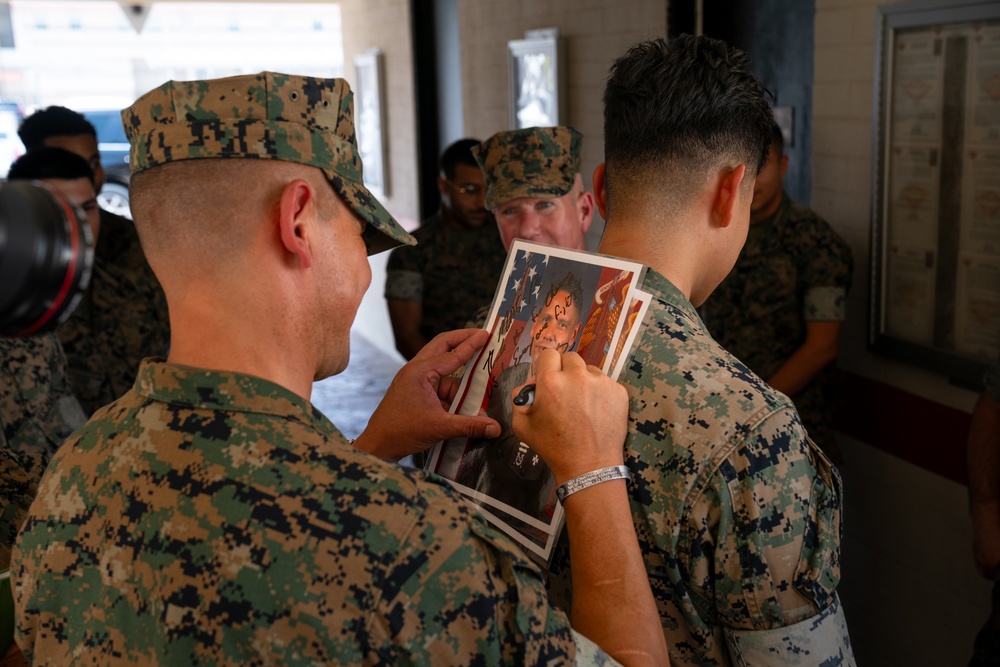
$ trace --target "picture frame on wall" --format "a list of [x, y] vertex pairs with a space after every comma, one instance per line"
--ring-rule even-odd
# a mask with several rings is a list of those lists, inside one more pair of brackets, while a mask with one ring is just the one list
[[879, 6], [874, 101], [872, 240], [872, 295], [868, 344], [874, 352], [945, 375], [962, 386], [979, 387], [985, 367], [1000, 356], [1000, 95], [996, 74], [1000, 66], [1000, 3], [963, 0], [956, 2], [927, 1]]
[[517, 129], [532, 127], [548, 127], [566, 124], [564, 60], [558, 28], [528, 31], [523, 39], [508, 42], [510, 99], [510, 128]]
[[354, 56], [356, 76], [354, 91], [356, 131], [359, 152], [362, 160], [364, 184], [378, 199], [389, 195], [387, 161], [387, 137], [385, 124], [382, 52], [376, 48]]

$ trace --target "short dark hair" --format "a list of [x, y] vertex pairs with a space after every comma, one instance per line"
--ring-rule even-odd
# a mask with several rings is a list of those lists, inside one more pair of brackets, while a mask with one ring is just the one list
[[662, 38], [635, 44], [611, 66], [604, 94], [604, 132], [608, 206], [612, 207], [617, 179], [634, 185], [648, 181], [651, 171], [671, 167], [690, 172], [711, 168], [727, 158], [746, 165], [752, 175], [758, 174], [767, 157], [773, 115], [765, 98], [766, 91], [751, 69], [749, 57], [737, 48], [712, 38], [682, 35], [667, 42]]
[[478, 139], [466, 138], [457, 141], [447, 147], [441, 155], [440, 160], [440, 170], [445, 176], [449, 180], [454, 178], [457, 165], [461, 164], [480, 169], [472, 153], [472, 148], [482, 142]]
[[43, 146], [28, 151], [14, 162], [10, 167], [7, 176], [8, 180], [36, 180], [49, 179], [72, 180], [80, 178], [86, 178], [94, 185], [94, 174], [87, 160], [75, 153], [61, 148]]
[[24, 119], [18, 130], [18, 135], [27, 150], [42, 146], [45, 140], [54, 136], [73, 136], [87, 134], [96, 138], [97, 134], [94, 126], [82, 114], [62, 106], [50, 106], [36, 112]]

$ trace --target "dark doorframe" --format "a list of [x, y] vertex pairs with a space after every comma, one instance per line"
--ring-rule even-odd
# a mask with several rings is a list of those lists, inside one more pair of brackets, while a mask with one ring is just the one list
[[438, 156], [440, 147], [437, 63], [437, 38], [435, 26], [435, 0], [411, 0], [411, 11], [416, 117], [416, 131], [419, 211], [422, 220], [433, 214], [439, 206], [440, 201], [436, 181], [438, 170]]

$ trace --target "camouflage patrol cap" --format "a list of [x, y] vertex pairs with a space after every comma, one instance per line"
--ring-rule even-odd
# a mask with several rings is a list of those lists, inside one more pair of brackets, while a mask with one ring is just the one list
[[557, 198], [566, 195], [573, 188], [576, 174], [580, 172], [582, 134], [572, 127], [534, 127], [523, 129], [500, 132], [472, 149], [473, 155], [484, 173], [487, 184], [486, 207], [491, 210], [506, 202], [523, 197]]
[[130, 142], [130, 169], [133, 174], [173, 161], [204, 158], [258, 158], [283, 160], [321, 168], [334, 190], [361, 219], [368, 223], [364, 236], [370, 255], [402, 244], [411, 245], [416, 243], [363, 184], [362, 165], [353, 123], [353, 93], [344, 79], [326, 79], [267, 72], [200, 81], [169, 81], [139, 98], [133, 105], [122, 112], [123, 125]]

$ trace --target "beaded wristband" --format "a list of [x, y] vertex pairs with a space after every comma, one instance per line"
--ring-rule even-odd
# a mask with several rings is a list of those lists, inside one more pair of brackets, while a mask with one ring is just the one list
[[625, 465], [604, 468], [589, 472], [569, 480], [558, 487], [556, 491], [558, 499], [562, 502], [570, 495], [594, 485], [609, 481], [620, 479], [631, 480], [630, 471]]

